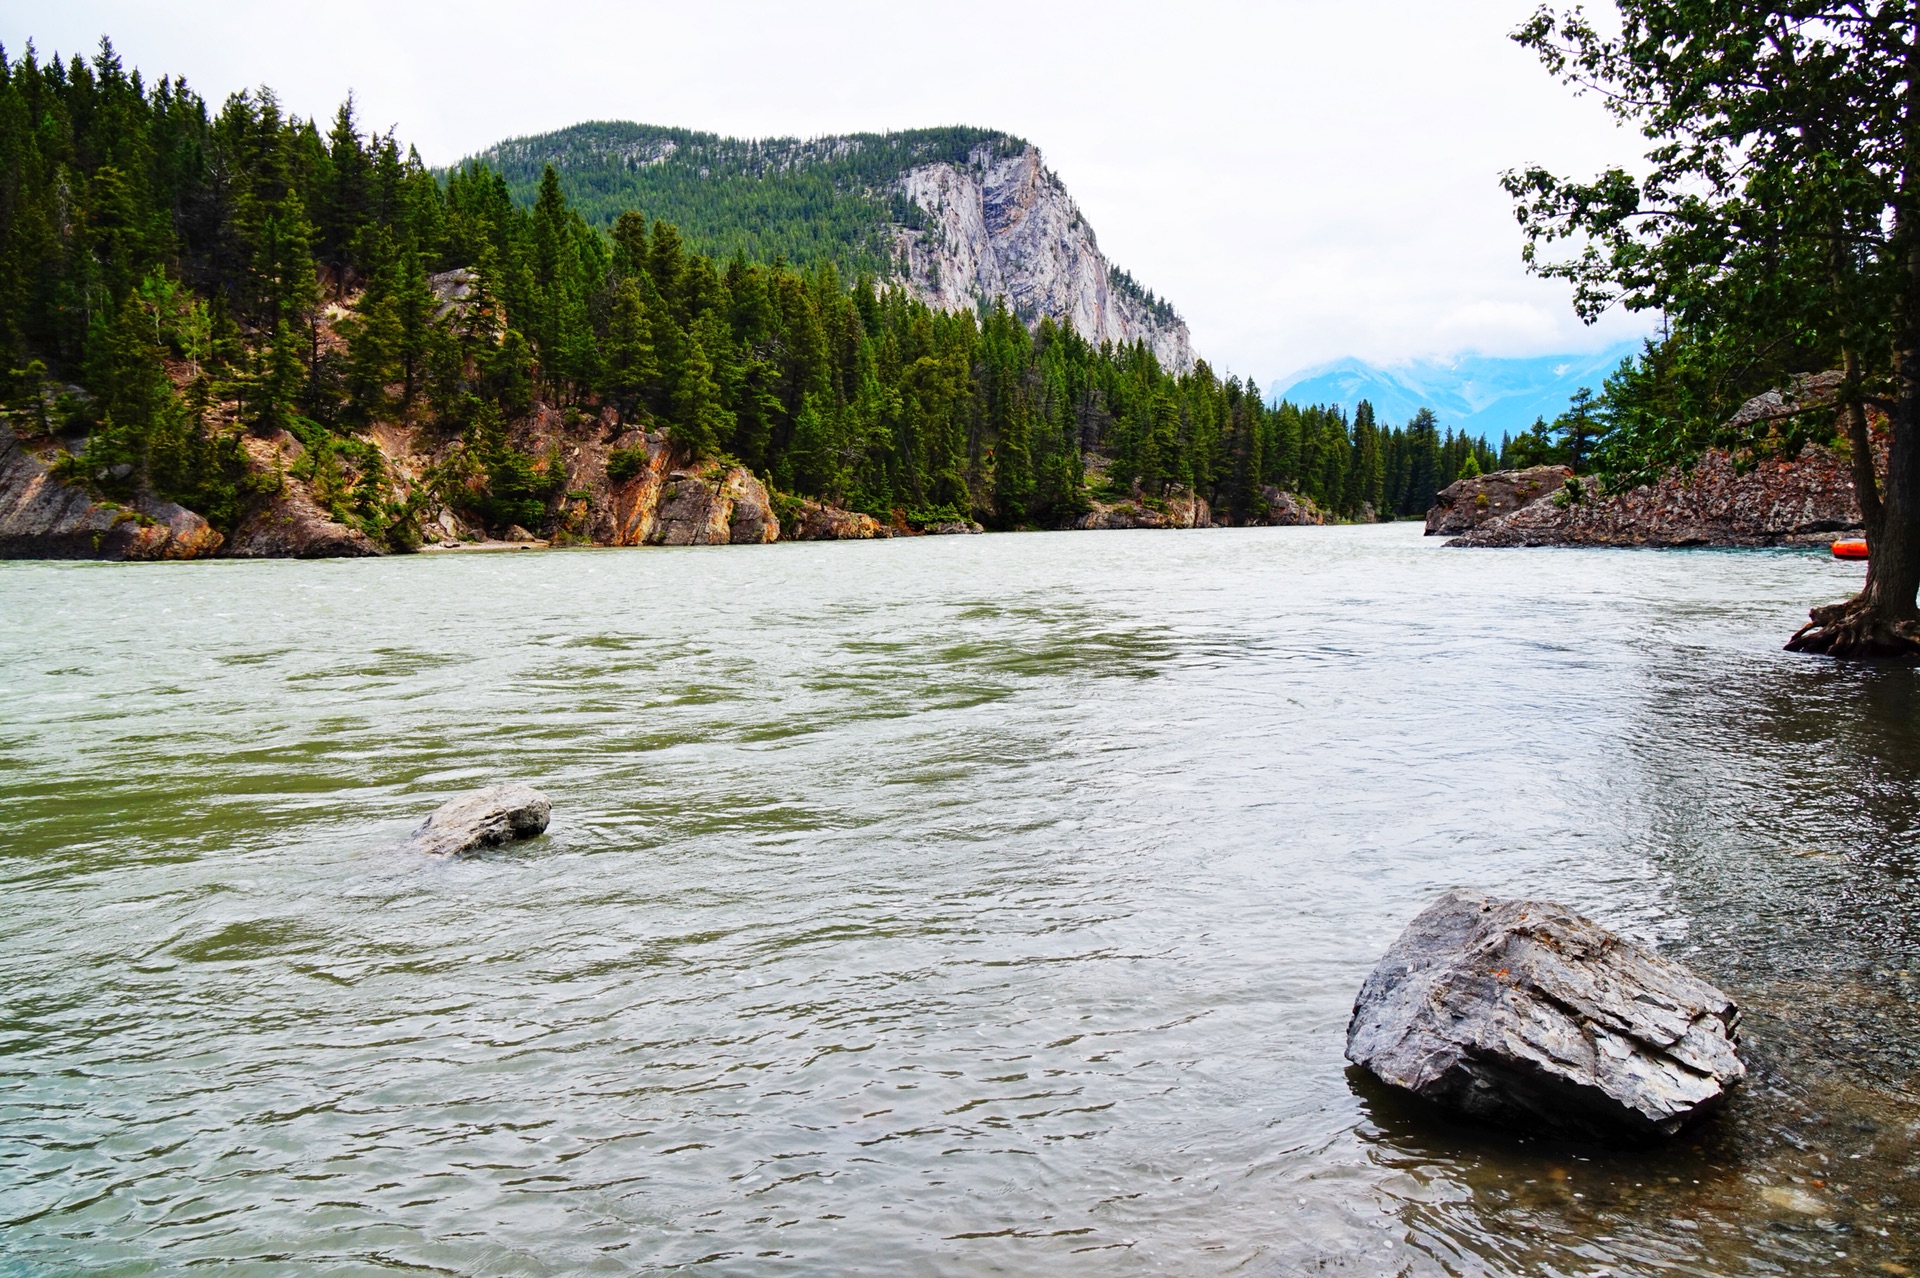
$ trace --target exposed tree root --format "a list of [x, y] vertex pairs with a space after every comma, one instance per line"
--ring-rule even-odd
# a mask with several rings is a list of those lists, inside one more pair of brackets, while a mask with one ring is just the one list
[[1811, 610], [1810, 619], [1785, 645], [1785, 650], [1850, 659], [1898, 658], [1920, 659], [1920, 622], [1912, 619], [1891, 620], [1878, 608], [1863, 599], [1856, 599]]

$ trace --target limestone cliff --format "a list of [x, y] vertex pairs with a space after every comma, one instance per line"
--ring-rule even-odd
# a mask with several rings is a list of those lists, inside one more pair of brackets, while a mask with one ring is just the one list
[[898, 256], [908, 288], [931, 305], [948, 310], [967, 309], [1002, 298], [1029, 325], [1044, 316], [1069, 323], [1089, 341], [1145, 342], [1167, 368], [1185, 373], [1194, 363], [1188, 327], [1165, 303], [1155, 300], [1113, 268], [1099, 248], [1092, 229], [1058, 178], [1045, 167], [1039, 151], [1030, 145], [1010, 155], [989, 146], [976, 147], [963, 165], [944, 161], [914, 167], [900, 177], [897, 190], [926, 216], [922, 227], [895, 227]]

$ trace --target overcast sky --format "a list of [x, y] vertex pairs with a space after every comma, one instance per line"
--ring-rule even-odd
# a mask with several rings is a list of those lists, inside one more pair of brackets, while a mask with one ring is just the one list
[[968, 3], [547, 0], [543, 3], [338, 0], [307, 6], [252, 0], [65, 0], [7, 7], [0, 34], [12, 56], [32, 37], [40, 54], [88, 52], [108, 33], [130, 67], [184, 75], [208, 99], [264, 82], [297, 114], [327, 117], [350, 89], [368, 126], [396, 126], [429, 163], [445, 164], [501, 139], [594, 119], [625, 119], [747, 136], [800, 135], [965, 123], [1008, 130], [1037, 144], [1078, 201], [1109, 256], [1181, 309], [1202, 356], [1260, 382], [1344, 354], [1385, 362], [1466, 352], [1517, 356], [1593, 349], [1648, 328], [1645, 319], [1615, 313], [1591, 330], [1573, 318], [1565, 289], [1523, 274], [1518, 231], [1496, 179], [1501, 169], [1537, 162], [1574, 174], [1637, 156], [1636, 136], [1616, 128], [1594, 100], [1574, 98], [1506, 37], [1531, 9], [1530, 0], [1269, 0], [1263, 3], [989, 0]]

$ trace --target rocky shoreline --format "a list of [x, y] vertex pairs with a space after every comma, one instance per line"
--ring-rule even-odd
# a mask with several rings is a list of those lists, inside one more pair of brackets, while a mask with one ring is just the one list
[[[1611, 493], [1604, 492], [1597, 477], [1575, 476], [1566, 467], [1541, 467], [1463, 479], [1441, 491], [1427, 517], [1427, 535], [1452, 535], [1449, 546], [1480, 547], [1620, 546], [1643, 547], [1720, 547], [1825, 546], [1841, 535], [1857, 534], [1862, 525], [1848, 455], [1834, 448], [1809, 443], [1791, 458], [1718, 449], [1706, 451], [1690, 469], [1671, 471], [1653, 482]], [[1786, 392], [1772, 392], [1749, 401], [1728, 425], [1745, 426], [1784, 418], [1831, 402], [1833, 378], [1808, 378]]]
[[[748, 468], [727, 462], [689, 460], [666, 434], [623, 422], [609, 410], [595, 416], [539, 405], [509, 432], [514, 447], [561, 467], [564, 495], [546, 537], [516, 526], [499, 535], [435, 492], [432, 479], [458, 444], [401, 425], [381, 424], [356, 438], [377, 452], [389, 502], [418, 504], [419, 545], [395, 547], [329, 512], [316, 491], [307, 449], [288, 431], [240, 435], [250, 470], [266, 493], [225, 537], [198, 513], [149, 495], [124, 504], [98, 497], [56, 475], [54, 467], [73, 442], [48, 436], [21, 440], [13, 428], [0, 423], [0, 558], [188, 559], [369, 557], [407, 550], [539, 548], [551, 546], [692, 546], [765, 544], [782, 540], [858, 540], [983, 532], [979, 522], [952, 519], [914, 526], [898, 511], [888, 521], [813, 499], [778, 494]], [[1205, 497], [1175, 488], [1159, 498], [1141, 494], [1091, 499], [1090, 509], [1064, 526], [1079, 529], [1193, 529], [1219, 526]], [[1265, 514], [1250, 523], [1269, 525], [1323, 524], [1329, 520], [1310, 500], [1269, 487]]]
[[143, 496], [125, 504], [96, 500], [80, 489], [56, 479], [47, 465], [21, 445], [12, 430], [0, 430], [0, 558], [101, 559], [150, 560], [200, 558], [220, 552], [226, 539], [201, 516], [174, 503]]

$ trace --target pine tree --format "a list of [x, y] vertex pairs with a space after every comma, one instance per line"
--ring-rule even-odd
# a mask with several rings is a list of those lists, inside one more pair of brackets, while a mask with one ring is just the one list
[[1557, 417], [1551, 431], [1559, 437], [1559, 448], [1565, 457], [1567, 465], [1576, 473], [1586, 473], [1594, 451], [1603, 438], [1604, 430], [1595, 408], [1593, 394], [1589, 388], [1582, 387], [1571, 397], [1568, 409]]

